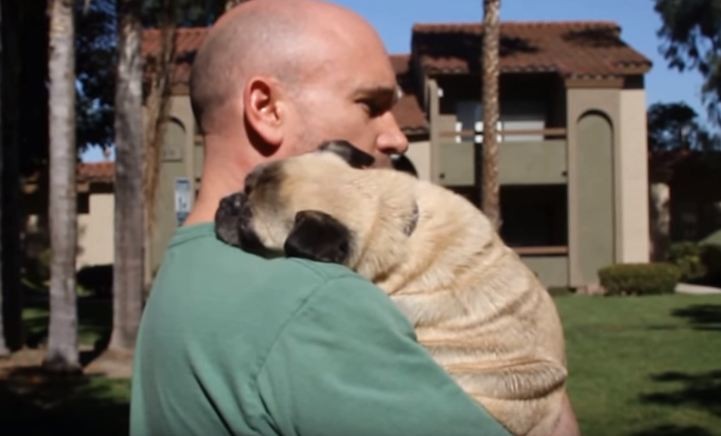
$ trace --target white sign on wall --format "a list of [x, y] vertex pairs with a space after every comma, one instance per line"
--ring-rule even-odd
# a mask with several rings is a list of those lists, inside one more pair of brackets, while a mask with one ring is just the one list
[[177, 226], [181, 226], [189, 214], [192, 206], [193, 195], [192, 194], [192, 188], [190, 180], [186, 177], [177, 177], [175, 180], [175, 202], [176, 224]]

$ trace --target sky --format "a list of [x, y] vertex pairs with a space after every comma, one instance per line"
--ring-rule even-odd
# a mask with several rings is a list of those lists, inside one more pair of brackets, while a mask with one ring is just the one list
[[[669, 68], [659, 52], [660, 40], [656, 34], [661, 25], [660, 18], [653, 8], [654, 0], [501, 0], [501, 21], [593, 20], [614, 21], [622, 27], [621, 39], [653, 62], [653, 67], [646, 77], [647, 105], [659, 102], [667, 103], [683, 101], [697, 111], [701, 122], [706, 120], [706, 112], [702, 105], [700, 91], [702, 83], [702, 77], [695, 71], [680, 73]], [[479, 22], [482, 18], [482, 0], [332, 0], [333, 2], [347, 7], [363, 16], [377, 29], [390, 54], [408, 53], [410, 49], [411, 32], [413, 23], [455, 22]], [[102, 159], [100, 152], [93, 150], [82, 158], [87, 161]]]

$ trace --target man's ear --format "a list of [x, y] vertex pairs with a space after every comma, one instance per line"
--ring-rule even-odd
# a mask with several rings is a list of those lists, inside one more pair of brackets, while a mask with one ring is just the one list
[[362, 168], [369, 167], [373, 164], [375, 160], [373, 156], [357, 148], [352, 144], [345, 140], [333, 140], [322, 143], [318, 150], [322, 152], [329, 152], [337, 155], [349, 164], [352, 168]]
[[248, 135], [256, 135], [262, 139], [264, 143], [274, 146], [279, 146], [283, 139], [283, 112], [279, 103], [279, 92], [277, 82], [270, 78], [257, 76], [251, 78], [247, 83], [243, 93], [243, 101], [245, 117], [245, 121], [252, 131]]
[[296, 213], [294, 225], [284, 245], [284, 251], [286, 256], [303, 258], [316, 261], [344, 264], [350, 258], [351, 232], [347, 227], [331, 216], [323, 212], [312, 210], [307, 210]]

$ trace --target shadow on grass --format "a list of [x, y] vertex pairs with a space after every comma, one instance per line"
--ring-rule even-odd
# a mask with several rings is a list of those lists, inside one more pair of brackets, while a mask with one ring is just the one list
[[717, 416], [721, 416], [721, 370], [715, 370], [704, 373], [693, 374], [671, 371], [653, 375], [652, 379], [657, 382], [664, 383], [670, 382], [683, 384], [679, 389], [674, 391], [645, 394], [641, 395], [641, 400], [644, 402], [670, 406], [680, 406], [682, 405], [707, 410]]
[[713, 304], [697, 304], [684, 308], [676, 309], [671, 312], [673, 316], [687, 319], [693, 328], [701, 330], [710, 330], [721, 331], [721, 305]]
[[[651, 375], [651, 379], [658, 383], [671, 383], [682, 385], [677, 390], [643, 394], [640, 397], [641, 402], [671, 407], [688, 407], [705, 410], [717, 416], [721, 416], [721, 369], [695, 374], [672, 371]], [[682, 426], [671, 424], [662, 424], [633, 434], [633, 436], [709, 436], [717, 434], [717, 430], [704, 428], [699, 426]]]
[[83, 435], [128, 435], [129, 398], [129, 381], [118, 381], [80, 375], [51, 375], [34, 366], [10, 370], [0, 381], [0, 409], [2, 413], [1, 426], [3, 434], [21, 434], [44, 435], [64, 434]]
[[[112, 325], [112, 298], [107, 296], [100, 296], [90, 295], [77, 298], [78, 316], [78, 338], [81, 345], [80, 362], [84, 366], [101, 354], [108, 344], [110, 337]], [[49, 314], [49, 306], [47, 292], [33, 292], [26, 302], [23, 317], [23, 321], [25, 329], [25, 345], [31, 349], [41, 348], [45, 345], [48, 336]]]
[[658, 426], [638, 432], [632, 433], [632, 436], [713, 436], [714, 433], [712, 433], [702, 427], [694, 426], [659, 425]]

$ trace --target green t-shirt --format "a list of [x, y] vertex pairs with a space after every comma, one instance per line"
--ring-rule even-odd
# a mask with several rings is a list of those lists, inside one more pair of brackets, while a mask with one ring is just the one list
[[485, 411], [474, 404], [416, 341], [412, 328], [384, 293], [343, 266], [282, 258], [267, 260], [217, 242], [210, 223], [179, 229], [170, 244], [143, 315], [134, 364], [131, 407], [131, 435], [138, 435], [339, 435], [348, 436], [405, 435], [476, 435], [507, 434]]

